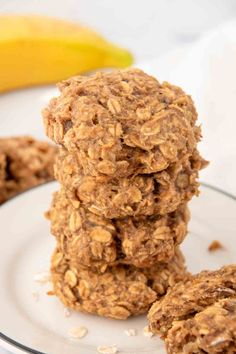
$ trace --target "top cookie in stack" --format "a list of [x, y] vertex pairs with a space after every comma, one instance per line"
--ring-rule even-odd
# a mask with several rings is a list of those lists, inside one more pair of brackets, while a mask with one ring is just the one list
[[137, 69], [131, 69], [123, 72], [100, 73], [90, 77], [75, 77], [63, 82], [59, 86], [61, 93], [59, 97], [52, 99], [48, 107], [44, 112], [44, 118], [47, 135], [62, 147], [56, 168], [56, 177], [63, 185], [69, 198], [75, 206], [80, 203], [91, 212], [108, 218], [119, 218], [129, 216], [151, 215], [156, 214], [164, 215], [174, 211], [182, 204], [190, 200], [193, 195], [198, 193], [198, 170], [202, 168], [204, 164], [196, 149], [201, 134], [200, 129], [196, 124], [197, 115], [192, 99], [179, 88], [167, 83], [160, 84], [156, 79]]

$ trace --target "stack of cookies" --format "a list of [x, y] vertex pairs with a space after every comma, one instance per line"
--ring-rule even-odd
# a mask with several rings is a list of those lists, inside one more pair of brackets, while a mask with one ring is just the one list
[[186, 236], [189, 217], [187, 203], [193, 196], [198, 194], [198, 171], [206, 164], [197, 151], [197, 145], [201, 135], [200, 129], [196, 124], [197, 115], [192, 100], [179, 88], [165, 82], [161, 84], [154, 78], [137, 69], [131, 69], [123, 72], [99, 73], [90, 77], [75, 77], [59, 84], [60, 96], [51, 100], [48, 107], [44, 110], [44, 119], [47, 136], [60, 145], [60, 151], [55, 166], [55, 176], [62, 187], [54, 195], [51, 207], [47, 215], [51, 222], [51, 230], [57, 241], [56, 249], [52, 257], [51, 273], [55, 292], [67, 307], [77, 310], [120, 319], [146, 312], [154, 301], [164, 295], [169, 287], [186, 276], [184, 259], [178, 247]]

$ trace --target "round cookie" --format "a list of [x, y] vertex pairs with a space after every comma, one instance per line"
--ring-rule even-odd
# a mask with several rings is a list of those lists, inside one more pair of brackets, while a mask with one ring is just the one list
[[54, 179], [53, 172], [53, 166], [58, 149], [47, 142], [39, 141], [29, 136], [22, 136], [20, 137], [0, 138], [0, 204], [4, 202], [13, 196], [28, 189], [51, 180]]
[[58, 246], [70, 259], [73, 264], [99, 268], [101, 270], [105, 270], [107, 266], [119, 263], [135, 265], [137, 267], [149, 267], [158, 262], [168, 262], [173, 256], [176, 248], [182, 241], [187, 233], [187, 223], [189, 219], [189, 214], [186, 206], [182, 206], [175, 212], [161, 216], [155, 216], [134, 218], [130, 217], [119, 219], [107, 219], [90, 212], [86, 209], [78, 205], [76, 209], [66, 196], [63, 188], [60, 192], [55, 193], [51, 208], [47, 214], [48, 217], [51, 221], [51, 232], [57, 238]]
[[165, 343], [166, 341], [167, 352], [170, 354], [194, 353], [199, 354], [203, 353], [216, 354], [222, 353], [235, 354], [236, 350], [236, 296], [235, 298], [223, 299], [204, 309], [191, 318], [183, 321], [177, 321], [169, 331]]
[[87, 77], [74, 77], [59, 84], [60, 96], [52, 99], [43, 113], [45, 126], [47, 135], [58, 144], [63, 145], [67, 151], [77, 153], [85, 174], [94, 176], [105, 175], [119, 177], [127, 177], [134, 174], [147, 174], [161, 171], [167, 168], [170, 164], [178, 161], [187, 155], [191, 155], [200, 137], [200, 128], [196, 126], [197, 114], [192, 99], [179, 88], [165, 82], [161, 84], [154, 78], [137, 69], [129, 69], [125, 71], [114, 71], [110, 73], [100, 73]]
[[177, 209], [181, 203], [185, 203], [198, 193], [198, 171], [204, 166], [205, 162], [195, 149], [192, 155], [184, 158], [180, 161], [172, 164], [164, 171], [158, 173], [146, 175], [145, 174], [119, 178], [104, 176], [98, 176], [84, 175], [83, 170], [79, 161], [76, 153], [69, 153], [65, 150], [61, 149], [55, 165], [55, 177], [64, 187], [68, 198], [73, 201], [80, 201], [85, 208], [94, 213], [111, 219], [129, 216], [151, 215], [156, 214], [164, 215]]
[[134, 267], [121, 265], [114, 267], [110, 267], [102, 274], [80, 267], [72, 267], [69, 261], [57, 248], [53, 255], [51, 265], [51, 276], [54, 288], [55, 295], [57, 295], [66, 307], [71, 308], [78, 311], [91, 313], [106, 317], [118, 319], [125, 319], [133, 315], [138, 315], [147, 312], [150, 306], [156, 299], [164, 295], [168, 288], [186, 276], [186, 272], [182, 255], [178, 251], [172, 262], [167, 265], [157, 265], [149, 269], [138, 269]]
[[236, 298], [236, 265], [228, 265], [216, 271], [203, 271], [197, 275], [191, 276], [187, 279], [175, 285], [161, 300], [154, 303], [149, 312], [148, 317], [151, 329], [154, 333], [158, 333], [164, 338], [166, 338], [173, 327], [178, 325], [178, 323], [182, 325], [182, 321], [187, 321], [195, 318], [196, 314], [200, 313], [217, 302], [222, 299]]

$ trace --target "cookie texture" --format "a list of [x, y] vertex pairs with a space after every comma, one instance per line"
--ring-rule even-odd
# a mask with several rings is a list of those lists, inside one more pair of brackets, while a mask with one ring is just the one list
[[93, 268], [97, 268], [105, 270], [108, 265], [112, 265], [120, 263], [133, 265], [137, 267], [150, 267], [159, 262], [167, 262], [173, 258], [176, 248], [183, 240], [187, 233], [187, 223], [189, 219], [189, 213], [187, 207], [183, 206], [174, 212], [163, 216], [157, 215], [136, 218], [130, 217], [110, 220], [97, 215], [82, 207], [75, 208], [67, 197], [64, 188], [60, 192], [55, 193], [51, 208], [47, 214], [51, 222], [51, 231], [57, 240], [58, 248], [70, 258], [73, 263]]
[[195, 315], [194, 317], [184, 321], [177, 321], [170, 330], [166, 339], [167, 351], [170, 353], [180, 354], [185, 353], [208, 353], [212, 354], [223, 353], [231, 354], [236, 353], [236, 298], [226, 298], [218, 301]]
[[0, 189], [3, 186], [5, 178], [6, 172], [5, 174], [6, 165], [6, 161], [5, 157], [3, 153], [0, 153]]
[[167, 168], [170, 164], [178, 161], [185, 156], [192, 154], [200, 137], [200, 129], [196, 124], [197, 114], [192, 99], [179, 88], [165, 82], [161, 84], [154, 78], [137, 69], [130, 69], [125, 71], [116, 71], [109, 73], [99, 73], [90, 77], [74, 77], [59, 84], [60, 96], [51, 100], [48, 107], [43, 111], [46, 134], [58, 144], [62, 145], [70, 152], [76, 152], [85, 173], [94, 176], [106, 176], [127, 177], [134, 174], [159, 172]]
[[0, 203], [2, 203], [15, 195], [32, 187], [54, 179], [53, 172], [53, 164], [54, 164], [57, 152], [57, 148], [45, 142], [38, 141], [31, 137], [27, 136], [20, 137], [0, 138]]
[[168, 353], [235, 353], [235, 336], [236, 284], [236, 265], [228, 265], [216, 271], [204, 271], [196, 275], [190, 276], [177, 284], [167, 292], [166, 296], [161, 299], [152, 305], [148, 315], [151, 330], [155, 333], [159, 334], [166, 342]]
[[194, 195], [198, 195], [198, 171], [204, 167], [206, 162], [201, 158], [197, 150], [194, 150], [192, 155], [184, 158], [180, 161], [169, 165], [167, 169], [158, 173], [150, 174], [133, 175], [128, 177], [93, 176], [84, 174], [83, 170], [78, 158], [77, 154], [67, 153], [66, 149], [61, 149], [55, 164], [55, 177], [65, 188], [68, 198], [75, 202], [79, 201], [83, 206], [93, 213], [109, 218], [120, 218], [128, 216], [140, 216], [157, 214], [164, 215], [175, 210], [182, 204], [190, 200]]
[[187, 273], [184, 264], [184, 260], [182, 255], [179, 250], [168, 265], [164, 264], [155, 265], [151, 268], [147, 268], [139, 269], [135, 267], [122, 265], [108, 267], [104, 273], [95, 272], [81, 267], [72, 266], [70, 259], [66, 259], [63, 254], [57, 248], [53, 255], [51, 265], [51, 275], [55, 293], [67, 307], [80, 311], [117, 319], [125, 319], [132, 315], [138, 315], [147, 312], [151, 304], [158, 298], [164, 295], [168, 288], [185, 277]]

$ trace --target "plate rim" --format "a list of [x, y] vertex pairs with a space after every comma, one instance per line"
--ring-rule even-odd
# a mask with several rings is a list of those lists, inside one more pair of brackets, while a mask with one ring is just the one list
[[47, 353], [40, 352], [36, 350], [26, 346], [5, 335], [1, 332], [0, 333], [0, 343], [4, 343], [8, 345], [9, 345], [14, 348], [21, 351], [22, 353], [33, 354], [45, 354]]
[[[29, 347], [7, 336], [2, 332], [0, 330], [0, 343], [4, 343], [9, 346], [28, 354], [48, 354], [50, 353], [45, 353]], [[200, 185], [202, 185], [207, 188], [225, 196], [235, 201], [236, 201], [236, 196], [220, 188], [205, 182], [200, 182]], [[0, 206], [0, 210], [6, 204], [10, 202], [14, 199], [30, 191], [39, 187], [43, 187], [41, 186], [47, 184], [54, 182], [55, 181], [51, 181], [35, 186], [12, 197], [1, 205]]]

